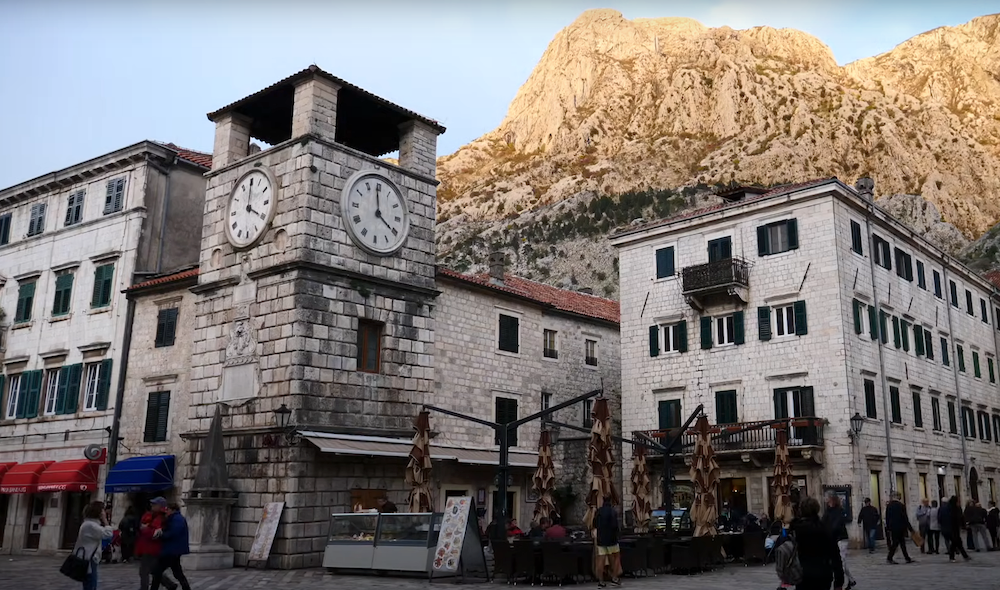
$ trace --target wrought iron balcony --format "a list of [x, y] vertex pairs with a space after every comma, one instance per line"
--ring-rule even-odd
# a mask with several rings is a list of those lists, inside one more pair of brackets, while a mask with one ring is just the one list
[[737, 296], [746, 303], [746, 291], [749, 287], [750, 262], [738, 257], [732, 257], [697, 265], [682, 268], [682, 292], [689, 302], [699, 309], [703, 308], [701, 300], [706, 297], [714, 295], [722, 295]]
[[[773, 420], [722, 425], [713, 425], [712, 446], [716, 454], [762, 451], [773, 452], [776, 446], [778, 429], [783, 428], [788, 430], [788, 445], [790, 449], [801, 448], [824, 448], [823, 429], [826, 420], [813, 417], [800, 417], [784, 420]], [[696, 435], [690, 430], [682, 435], [678, 445], [673, 449], [678, 455], [689, 454], [693, 451]], [[679, 429], [644, 431], [646, 436], [659, 441], [666, 441], [677, 435]]]

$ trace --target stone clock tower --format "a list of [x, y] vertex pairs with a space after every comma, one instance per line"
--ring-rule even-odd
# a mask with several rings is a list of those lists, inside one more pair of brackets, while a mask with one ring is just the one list
[[[382, 99], [312, 66], [207, 116], [216, 124], [212, 170], [208, 174], [202, 240], [191, 386], [189, 446], [195, 463], [216, 407], [222, 407], [229, 482], [238, 494], [228, 537], [239, 565], [245, 563], [264, 503], [284, 501], [285, 507], [269, 559], [273, 567], [319, 566], [330, 512], [350, 511], [352, 489], [391, 489], [403, 475], [398, 466], [326, 456], [308, 442], [294, 443], [276, 429], [276, 410], [284, 403], [297, 430], [352, 435], [409, 437], [416, 404], [430, 402], [434, 379], [434, 326], [431, 314], [435, 294], [436, 137], [445, 129], [435, 122]], [[398, 150], [398, 166], [379, 158]], [[272, 146], [259, 151], [253, 140]]]

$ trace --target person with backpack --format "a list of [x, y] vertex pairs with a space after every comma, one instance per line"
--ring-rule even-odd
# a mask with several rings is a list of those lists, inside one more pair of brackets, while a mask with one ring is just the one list
[[820, 504], [815, 498], [806, 498], [799, 504], [799, 516], [792, 521], [790, 538], [776, 549], [776, 570], [783, 584], [794, 585], [796, 590], [829, 590], [832, 584], [836, 590], [843, 590], [844, 582], [844, 573], [838, 545], [835, 538], [820, 519]]

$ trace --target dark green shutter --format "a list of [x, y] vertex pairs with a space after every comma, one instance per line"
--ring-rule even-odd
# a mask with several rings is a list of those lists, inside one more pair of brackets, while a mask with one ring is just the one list
[[962, 346], [958, 346], [957, 348], [958, 366], [959, 370], [963, 372], [966, 371], [964, 354], [964, 350]]
[[866, 410], [866, 416], [873, 419], [877, 419], [877, 405], [875, 395], [875, 386], [874, 381], [869, 380], [864, 380]]
[[675, 275], [674, 260], [674, 248], [672, 247], [661, 248], [656, 251], [656, 266], [657, 278], [663, 278]]
[[922, 415], [921, 398], [919, 392], [912, 392], [912, 398], [914, 417], [914, 427], [923, 427], [922, 419]]
[[894, 423], [901, 423], [900, 393], [898, 388], [894, 386], [890, 388], [891, 416], [891, 421]]
[[156, 442], [156, 426], [158, 419], [158, 413], [159, 405], [158, 400], [159, 392], [148, 393], [146, 415], [144, 429], [144, 442]]
[[675, 329], [675, 336], [678, 340], [678, 352], [684, 353], [688, 351], [688, 341], [686, 320], [682, 320], [677, 325]]
[[877, 313], [874, 306], [868, 305], [869, 324], [869, 328], [870, 334], [872, 340], [878, 340], [878, 326]]
[[781, 419], [788, 418], [787, 390], [780, 389], [774, 390], [773, 397], [774, 403], [775, 419]]
[[716, 392], [716, 424], [735, 424], [738, 420], [736, 398], [737, 392], [732, 389], [727, 391], [720, 391]]
[[769, 245], [768, 226], [758, 226], [757, 229], [758, 253], [759, 256], [765, 256], [769, 254]]
[[700, 320], [701, 344], [701, 349], [706, 350], [712, 348], [712, 317], [702, 317]]
[[900, 320], [900, 331], [901, 335], [902, 349], [907, 352], [909, 351], [909, 343], [910, 323], [904, 320]]
[[72, 287], [74, 275], [70, 272], [56, 277], [55, 294], [53, 302], [52, 315], [62, 315], [68, 313], [70, 309], [70, 303]]
[[60, 367], [58, 374], [58, 381], [55, 405], [55, 414], [60, 415], [65, 414], [66, 394], [68, 386], [69, 366]]
[[758, 307], [758, 325], [759, 339], [762, 341], [769, 341], [772, 337], [770, 320], [771, 308], [767, 306]]
[[854, 298], [853, 303], [853, 311], [854, 327], [856, 334], [861, 334], [863, 331], [863, 327], [862, 312], [861, 310], [862, 306], [861, 302]]
[[994, 362], [993, 358], [987, 357], [988, 365], [989, 379], [991, 383], [995, 383], [995, 371]]
[[170, 391], [165, 391], [159, 393], [159, 405], [157, 413], [156, 436], [158, 441], [165, 441], [167, 437], [168, 422], [169, 416]]
[[83, 368], [83, 364], [77, 364], [67, 367], [67, 384], [63, 409], [65, 414], [73, 414], [77, 411], [80, 394], [80, 390]]
[[946, 339], [942, 337], [940, 340], [942, 353], [942, 361], [945, 366], [950, 366], [950, 360], [949, 351]]
[[901, 348], [901, 338], [900, 329], [899, 318], [895, 316], [892, 316], [893, 340], [895, 348]]
[[112, 359], [105, 359], [101, 363], [96, 402], [96, 406], [97, 410], [107, 410], [108, 398], [110, 388], [112, 365]]
[[15, 317], [15, 322], [26, 322], [31, 320], [33, 304], [33, 299], [35, 292], [36, 284], [35, 280], [31, 282], [20, 284], [18, 291], [18, 298]]
[[649, 327], [649, 351], [650, 357], [655, 357], [659, 355], [660, 348], [659, 347], [659, 339], [660, 325], [654, 325]]
[[799, 301], [795, 301], [793, 305], [795, 328], [795, 333], [800, 336], [808, 334], [808, 329], [806, 307], [806, 303], [803, 299]]
[[813, 387], [804, 387], [800, 389], [800, 408], [802, 417], [816, 417], [816, 414], [814, 402]]
[[38, 415], [43, 372], [40, 370], [24, 373], [22, 377], [22, 381], [27, 378], [27, 386], [28, 384], [24, 414], [24, 418], [33, 418]]
[[925, 340], [923, 337], [923, 329], [919, 326], [914, 326], [914, 344], [915, 354], [919, 356], [923, 355], [925, 351]]
[[[17, 401], [15, 405], [15, 418], [24, 418], [26, 410], [28, 385], [30, 381], [30, 372], [24, 372], [20, 374], [20, 378], [18, 382]], [[13, 395], [13, 390], [10, 394]]]
[[972, 354], [973, 361], [974, 375], [977, 378], [981, 378], [981, 369], [979, 359], [979, 354], [977, 351], [973, 351]]
[[850, 223], [851, 227], [852, 241], [852, 250], [859, 254], [863, 254], [861, 230], [860, 224], [852, 220]]
[[924, 340], [925, 352], [928, 359], [934, 360], [933, 344], [931, 332], [927, 330], [922, 330], [924, 336]]
[[734, 329], [734, 344], [739, 345], [743, 345], [745, 340], [744, 335], [744, 311], [738, 311], [733, 313]]
[[881, 336], [881, 340], [882, 344], [888, 344], [888, 315], [886, 312], [879, 310], [879, 323]]
[[786, 222], [788, 245], [790, 251], [798, 248], [797, 221], [796, 219], [791, 219]]

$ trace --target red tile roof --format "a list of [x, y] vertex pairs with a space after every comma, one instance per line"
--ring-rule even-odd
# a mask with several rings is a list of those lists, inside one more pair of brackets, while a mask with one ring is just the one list
[[180, 147], [173, 143], [168, 143], [156, 142], [176, 152], [180, 158], [211, 170], [212, 164], [212, 155], [205, 153]]
[[167, 275], [153, 278], [140, 283], [135, 284], [124, 290], [130, 292], [154, 286], [162, 285], [170, 283], [177, 282], [196, 277], [199, 275], [199, 268], [194, 268]]
[[983, 277], [993, 285], [999, 289], [1000, 289], [1000, 271], [996, 270], [990, 270], [983, 274]]
[[437, 267], [438, 277], [444, 277], [524, 298], [558, 310], [619, 324], [620, 320], [620, 302], [584, 293], [562, 289], [512, 275], [506, 274], [503, 283], [493, 282], [487, 273], [472, 275], [460, 273], [444, 267]]

